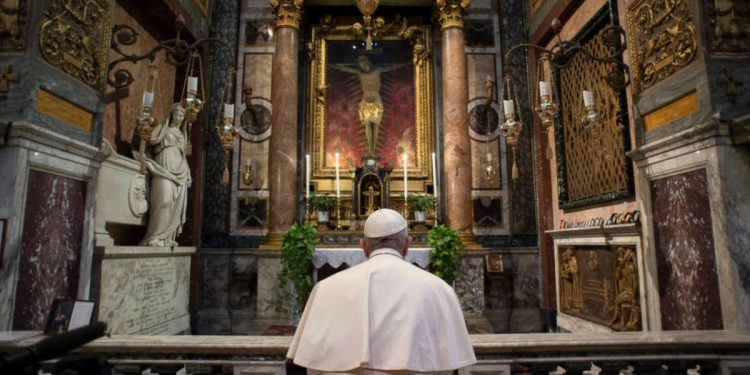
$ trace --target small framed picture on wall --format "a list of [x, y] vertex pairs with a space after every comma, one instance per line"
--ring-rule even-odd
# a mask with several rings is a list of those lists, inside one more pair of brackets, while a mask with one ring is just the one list
[[55, 299], [52, 304], [45, 328], [44, 334], [54, 334], [64, 332], [85, 326], [90, 324], [94, 315], [95, 305], [95, 301], [81, 300], [71, 300]]

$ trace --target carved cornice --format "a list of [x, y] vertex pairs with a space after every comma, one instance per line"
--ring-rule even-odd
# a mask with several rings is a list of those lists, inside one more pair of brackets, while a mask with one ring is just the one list
[[276, 28], [287, 27], [299, 30], [299, 26], [301, 18], [301, 11], [303, 0], [269, 0], [270, 5], [274, 8], [274, 12], [276, 15]]
[[470, 4], [471, 0], [437, 0], [436, 5], [438, 18], [441, 25], [441, 29], [454, 28], [464, 28], [464, 18], [466, 11]]

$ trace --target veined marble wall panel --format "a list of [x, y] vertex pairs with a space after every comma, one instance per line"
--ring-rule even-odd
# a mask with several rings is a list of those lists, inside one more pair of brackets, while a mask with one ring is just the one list
[[75, 299], [77, 295], [85, 216], [86, 182], [39, 171], [31, 170], [28, 178], [19, 270], [16, 288], [13, 329], [18, 330], [43, 330], [49, 310], [54, 299]]
[[[132, 151], [130, 146], [136, 124], [136, 119], [142, 112], [142, 97], [149, 72], [149, 59], [134, 64], [126, 63], [118, 64], [117, 69], [128, 69], [135, 80], [127, 90], [114, 91], [109, 85], [106, 90], [112, 100], [105, 104], [103, 137], [114, 147], [118, 154], [128, 157], [132, 157]], [[158, 53], [156, 61], [159, 75], [154, 98], [154, 108], [152, 114], [155, 120], [160, 123], [164, 122], [173, 103], [174, 93], [176, 68], [167, 62], [164, 53]], [[153, 36], [130, 14], [117, 3], [113, 12], [113, 25], [123, 24], [132, 27], [138, 34], [138, 42], [130, 46], [121, 46], [125, 53], [139, 55], [148, 52], [158, 44], [157, 39]], [[120, 57], [117, 53], [110, 52], [108, 63]]]
[[662, 329], [671, 330], [722, 329], [722, 317], [718, 285], [711, 214], [711, 208], [708, 197], [706, 173], [705, 168], [651, 181], [651, 196], [653, 204], [654, 235], [655, 239], [659, 280], [659, 292], [661, 300]]
[[[76, 286], [72, 290], [72, 297], [88, 298], [93, 236], [93, 209], [95, 198], [97, 172], [101, 156], [96, 148], [38, 126], [19, 121], [8, 129], [6, 142], [0, 150], [0, 175], [5, 176], [0, 181], [0, 191], [4, 192], [0, 198], [0, 217], [8, 219], [4, 257], [0, 273], [0, 330], [11, 330], [13, 321], [19, 279], [28, 267], [22, 265], [22, 241], [27, 238], [23, 236], [26, 217], [26, 201], [31, 198], [29, 186], [31, 170], [55, 176], [57, 182], [70, 180], [85, 187], [80, 238], [77, 250], [78, 264], [70, 267], [77, 267], [76, 276], [67, 279]], [[70, 246], [60, 240], [70, 238], [74, 233], [59, 234], [59, 230], [65, 230], [63, 213], [70, 213], [72, 202], [61, 201], [60, 190], [44, 190], [36, 192], [36, 203], [42, 205], [56, 199], [58, 211], [30, 212], [31, 216], [45, 215], [50, 228], [34, 241], [55, 241], [49, 246], [31, 249], [44, 252], [44, 259], [61, 256], [61, 253], [47, 253], [54, 250], [62, 251]], [[44, 306], [45, 311], [33, 314], [46, 314], [49, 306]], [[40, 293], [39, 300], [45, 299]]]
[[253, 97], [261, 97], [270, 100], [271, 96], [271, 74], [273, 57], [273, 53], [248, 53], [244, 55], [243, 69], [243, 88], [252, 87], [253, 91]]

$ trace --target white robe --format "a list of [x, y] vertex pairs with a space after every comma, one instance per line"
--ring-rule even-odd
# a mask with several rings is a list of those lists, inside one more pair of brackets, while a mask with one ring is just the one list
[[452, 370], [470, 365], [476, 362], [458, 299], [453, 289], [439, 278], [404, 261], [395, 249], [381, 249], [372, 253], [369, 260], [345, 271], [340, 272], [318, 283], [311, 294], [287, 355], [295, 364], [308, 368], [310, 373], [343, 372], [362, 374], [381, 373], [369, 370], [387, 371], [391, 373], [435, 372]]

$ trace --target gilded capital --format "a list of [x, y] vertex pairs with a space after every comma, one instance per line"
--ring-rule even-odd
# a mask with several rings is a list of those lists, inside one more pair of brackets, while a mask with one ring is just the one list
[[436, 0], [436, 6], [439, 20], [441, 24], [441, 29], [445, 29], [455, 27], [460, 28], [464, 28], [464, 18], [466, 10], [469, 7], [471, 0]]
[[290, 27], [298, 30], [301, 17], [301, 8], [304, 0], [269, 0], [270, 5], [273, 7], [276, 15], [276, 28], [285, 27]]

